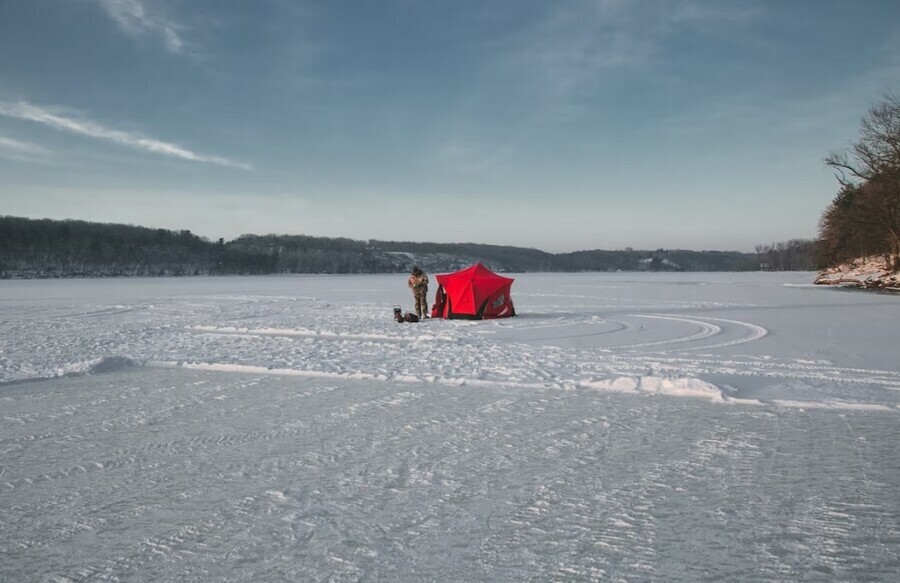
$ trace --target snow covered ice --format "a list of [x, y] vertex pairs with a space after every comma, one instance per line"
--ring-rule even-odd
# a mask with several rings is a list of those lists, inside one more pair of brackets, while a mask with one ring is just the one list
[[896, 581], [900, 570], [900, 331], [900, 297], [809, 286], [814, 274], [631, 274], [519, 274], [512, 290], [518, 317], [509, 320], [394, 323], [392, 305], [412, 306], [404, 276], [293, 276], [289, 277], [14, 281], [0, 285], [0, 581]]

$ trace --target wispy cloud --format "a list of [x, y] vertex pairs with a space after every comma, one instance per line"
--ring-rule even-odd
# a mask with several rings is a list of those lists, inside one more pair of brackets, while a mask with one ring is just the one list
[[41, 146], [17, 140], [0, 136], [0, 148], [26, 154], [46, 154], [47, 150]]
[[44, 161], [49, 151], [42, 147], [34, 144], [0, 136], [0, 157], [17, 161], [34, 162]]
[[574, 0], [567, 3], [547, 3], [544, 12], [528, 26], [519, 28], [507, 36], [491, 40], [487, 47], [491, 55], [486, 61], [488, 77], [501, 80], [505, 86], [526, 85], [521, 92], [540, 97], [542, 106], [551, 114], [580, 115], [584, 103], [591, 103], [593, 96], [603, 91], [612, 76], [627, 74], [652, 75], [665, 68], [672, 40], [686, 34], [693, 36], [729, 35], [760, 18], [761, 12], [753, 8], [729, 8], [697, 0], [674, 0], [662, 3], [644, 0]]
[[462, 174], [476, 174], [489, 173], [495, 171], [502, 166], [509, 154], [507, 148], [497, 147], [482, 141], [453, 137], [443, 142], [435, 145], [433, 156], [433, 163], [452, 172]]
[[0, 102], [0, 115], [38, 123], [54, 129], [114, 143], [144, 151], [184, 160], [242, 169], [249, 171], [253, 169], [249, 164], [233, 161], [223, 157], [199, 154], [179, 145], [123, 131], [108, 128], [89, 120], [66, 116], [42, 107], [19, 101], [15, 103]]
[[738, 24], [755, 21], [763, 15], [763, 9], [754, 4], [738, 5], [717, 2], [711, 3], [694, 0], [685, 0], [671, 5], [671, 12], [668, 17], [669, 21], [676, 24], [699, 25], [703, 26], [710, 25], [720, 25], [730, 23]]
[[146, 0], [96, 0], [104, 11], [116, 22], [123, 31], [132, 36], [143, 36], [147, 35], [157, 37], [162, 41], [168, 51], [172, 53], [181, 53], [186, 45], [180, 33], [180, 26], [160, 14], [148, 11]]
[[515, 78], [534, 81], [544, 92], [559, 102], [567, 102], [600, 82], [603, 72], [643, 64], [648, 58], [649, 43], [645, 32], [636, 35], [635, 13], [625, 4], [615, 0], [606, 0], [598, 2], [578, 2], [561, 5], [550, 4], [544, 17], [504, 39], [496, 47], [490, 66], [499, 70], [501, 78], [512, 74]]

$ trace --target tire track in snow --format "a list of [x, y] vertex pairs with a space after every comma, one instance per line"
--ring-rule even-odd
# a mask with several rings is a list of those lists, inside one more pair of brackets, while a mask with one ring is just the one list
[[[629, 329], [629, 325], [623, 322], [612, 320], [604, 320], [603, 323], [612, 325], [611, 327], [597, 331], [578, 333], [560, 333], [550, 336], [527, 337], [517, 341], [520, 343], [526, 343], [556, 340], [564, 340], [568, 339], [596, 337], [610, 334], [614, 334]], [[560, 326], [537, 327], [540, 328], [559, 328]], [[584, 325], [584, 323], [571, 324], [568, 326]], [[515, 330], [518, 334], [519, 329]], [[526, 330], [532, 330], [531, 328]]]
[[75, 320], [89, 318], [98, 318], [121, 315], [134, 312], [147, 310], [150, 306], [141, 305], [136, 306], [121, 306], [111, 307], [85, 312], [76, 312], [49, 316], [48, 319], [54, 319]]
[[[189, 333], [200, 334], [230, 336], [298, 338], [318, 340], [339, 341], [358, 341], [396, 343], [405, 343], [417, 341], [424, 337], [394, 337], [385, 335], [369, 334], [345, 334], [302, 329], [242, 329], [225, 327], [203, 326], [192, 326], [185, 328]], [[424, 339], [431, 339], [433, 336], [425, 336]]]
[[613, 348], [643, 348], [677, 343], [678, 344], [692, 342], [723, 333], [722, 327], [705, 321], [709, 320], [729, 324], [748, 329], [749, 333], [741, 338], [710, 344], [704, 344], [697, 346], [669, 348], [663, 352], [677, 352], [697, 350], [704, 350], [728, 347], [754, 341], [764, 337], [769, 333], [768, 329], [758, 325], [742, 321], [704, 316], [702, 320], [695, 318], [688, 318], [672, 315], [648, 315], [632, 314], [633, 317], [678, 321], [697, 325], [701, 327], [700, 331], [692, 335], [652, 342], [629, 345], [620, 345]]
[[[672, 314], [635, 314], [631, 316], [684, 323], [698, 326], [699, 330], [693, 334], [650, 342], [607, 347], [587, 361], [565, 350], [555, 352], [551, 355], [524, 342], [516, 342], [498, 345], [487, 340], [459, 346], [461, 353], [446, 357], [429, 371], [426, 363], [424, 372], [392, 377], [392, 371], [384, 366], [374, 370], [355, 353], [340, 352], [329, 355], [311, 353], [295, 362], [273, 363], [269, 374], [384, 380], [498, 387], [504, 386], [526, 388], [545, 387], [570, 388], [585, 376], [636, 377], [661, 374], [679, 377], [716, 374], [814, 380], [834, 380], [864, 383], [871, 380], [892, 389], [900, 386], [900, 376], [854, 378], [856, 373], [841, 374], [813, 365], [795, 369], [793, 373], [786, 373], [784, 368], [773, 374], [770, 369], [761, 370], [753, 362], [741, 363], [731, 358], [732, 365], [701, 366], [695, 363], [702, 359], [681, 359], [687, 370], [677, 370], [667, 353], [709, 350], [752, 342], [766, 336], [770, 332], [765, 328], [752, 323], [731, 319], [710, 317], [690, 318]], [[492, 361], [509, 362], [511, 350], [521, 354], [514, 359], [523, 365], [514, 369], [492, 365]], [[597, 315], [563, 322], [563, 326], [587, 325], [597, 320]], [[654, 346], [661, 348], [656, 354], [636, 355], [632, 361], [630, 351]], [[332, 370], [315, 370], [315, 357], [335, 363]], [[519, 330], [515, 322], [507, 328], [485, 330], [480, 336]], [[555, 321], [520, 328], [520, 330], [559, 327], [559, 323]], [[461, 341], [459, 329], [453, 328], [446, 331], [451, 340]], [[703, 341], [724, 333], [732, 337], [713, 343]], [[421, 338], [416, 341], [426, 347], [434, 338]], [[745, 332], [739, 338], [734, 337], [740, 329]], [[621, 370], [626, 361], [630, 370]], [[402, 353], [391, 358], [406, 358]], [[213, 365], [225, 370], [228, 365]], [[578, 371], [572, 378], [572, 370]]]
[[719, 343], [681, 349], [678, 350], [702, 350], [727, 347], [754, 341], [764, 337], [769, 333], [768, 329], [758, 325], [742, 321], [721, 318], [703, 317], [707, 320], [712, 320], [718, 322], [733, 324], [749, 329], [749, 334], [745, 337], [729, 341]]
[[617, 345], [609, 347], [615, 349], [627, 349], [644, 348], [664, 345], [676, 343], [686, 343], [706, 338], [721, 333], [722, 328], [714, 324], [710, 324], [701, 320], [669, 315], [644, 315], [632, 314], [632, 317], [648, 318], [653, 319], [674, 321], [696, 325], [701, 329], [697, 332], [689, 335], [663, 340], [633, 344]]
[[[764, 376], [800, 380], [827, 380], [832, 382], [880, 384], [891, 390], [900, 380], [900, 374], [886, 378], [869, 377], [857, 378], [840, 375], [842, 369], [831, 368], [821, 372], [800, 372], [788, 370], [755, 369], [745, 363], [738, 369], [732, 364], [724, 365], [719, 361], [707, 361], [688, 359], [641, 357], [630, 357], [626, 355], [606, 355], [605, 360], [578, 366], [578, 375], [563, 377], [543, 369], [544, 361], [538, 358], [522, 360], [532, 365], [527, 375], [510, 378], [511, 371], [502, 368], [481, 370], [465, 376], [455, 376], [426, 373], [413, 375], [403, 374], [387, 377], [382, 374], [357, 371], [334, 372], [321, 370], [269, 368], [255, 366], [208, 363], [155, 363], [151, 365], [168, 368], [177, 367], [215, 372], [329, 379], [334, 380], [367, 380], [390, 381], [407, 384], [439, 384], [449, 386], [475, 386], [494, 389], [520, 389], [525, 390], [544, 389], [571, 390], [587, 383], [599, 388], [598, 377], [605, 377], [611, 384], [611, 392], [617, 392], [614, 381], [624, 377], [640, 380], [644, 377], [681, 384], [699, 381], [703, 375], [722, 374], [733, 376]], [[795, 404], [802, 407], [817, 406], [827, 408], [869, 408], [873, 410], [900, 412], [900, 408], [876, 403], [807, 402]], [[706, 397], [706, 392], [702, 395], [695, 391], [663, 391], [670, 396]], [[791, 402], [783, 400], [769, 404], [792, 406]], [[762, 401], [744, 404], [766, 405]], [[554, 361], [554, 367], [566, 366]], [[802, 365], [806, 370], [812, 365]], [[642, 391], [652, 393], [660, 391]]]
[[613, 362], [625, 362], [650, 366], [658, 370], [683, 371], [693, 375], [710, 374], [724, 374], [736, 376], [765, 376], [792, 379], [823, 380], [842, 383], [861, 383], [882, 385], [889, 390], [895, 390], [900, 383], [900, 372], [869, 369], [843, 368], [827, 365], [770, 362], [755, 360], [714, 359], [702, 358], [695, 359], [660, 356], [645, 356], [613, 355], [608, 358]]

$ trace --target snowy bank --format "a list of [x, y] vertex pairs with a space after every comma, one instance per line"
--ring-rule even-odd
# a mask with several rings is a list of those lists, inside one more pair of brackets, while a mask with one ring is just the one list
[[891, 272], [884, 256], [869, 258], [858, 258], [835, 267], [829, 268], [820, 273], [814, 283], [821, 285], [843, 285], [868, 289], [895, 291], [900, 291], [900, 273]]

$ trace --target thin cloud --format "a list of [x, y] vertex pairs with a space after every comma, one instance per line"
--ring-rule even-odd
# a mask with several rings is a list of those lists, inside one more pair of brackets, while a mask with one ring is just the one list
[[763, 15], [763, 10], [753, 4], [745, 5], [725, 5], [721, 3], [702, 3], [695, 0], [689, 0], [674, 5], [670, 20], [676, 24], [683, 23], [705, 25], [718, 25], [730, 23], [741, 23], [755, 21]]
[[488, 143], [464, 139], [452, 138], [437, 145], [434, 152], [433, 162], [440, 167], [461, 174], [479, 174], [492, 172], [501, 167], [508, 155], [507, 149], [502, 147], [496, 147]]
[[0, 115], [13, 118], [35, 122], [58, 130], [118, 144], [145, 151], [179, 159], [241, 169], [251, 171], [252, 167], [248, 164], [233, 161], [226, 158], [199, 154], [178, 145], [118, 130], [107, 128], [92, 121], [67, 117], [25, 102], [11, 103], [0, 102]]
[[0, 136], [0, 148], [24, 154], [46, 154], [47, 150], [40, 146], [33, 144], [13, 139]]
[[723, 8], [714, 3], [685, 0], [657, 3], [640, 0], [576, 0], [569, 3], [549, 3], [541, 17], [510, 35], [489, 41], [486, 46], [490, 56], [485, 60], [489, 78], [502, 80], [504, 86], [523, 85], [521, 93], [539, 96], [541, 105], [548, 114], [579, 115], [585, 103], [591, 103], [594, 95], [602, 92], [610, 76], [638, 72], [648, 76], [663, 67], [667, 56], [667, 44], [681, 34], [708, 35], [712, 31], [728, 35], [760, 18], [762, 13], [752, 8]]
[[17, 161], [34, 162], [39, 162], [44, 160], [49, 153], [45, 148], [34, 144], [0, 136], [0, 157]]
[[172, 53], [181, 53], [184, 49], [185, 44], [179, 32], [179, 26], [159, 14], [150, 14], [143, 0], [96, 0], [100, 6], [119, 26], [123, 31], [132, 36], [142, 36], [147, 35], [157, 37], [162, 41], [168, 51]]

